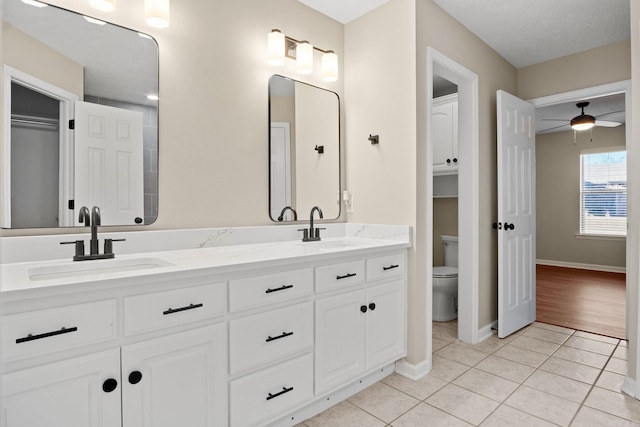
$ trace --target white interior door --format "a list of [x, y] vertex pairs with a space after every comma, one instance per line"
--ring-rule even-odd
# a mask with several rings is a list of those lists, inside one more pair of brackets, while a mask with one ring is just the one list
[[535, 106], [503, 91], [497, 91], [497, 110], [498, 124], [497, 128], [498, 186], [498, 336], [503, 338], [536, 320], [536, 289], [535, 258], [536, 254], [535, 231]]
[[[291, 206], [291, 169], [290, 136], [290, 128], [289, 123], [283, 122], [271, 122], [270, 156], [271, 166], [270, 171], [271, 175], [270, 194], [270, 210], [271, 218], [276, 220], [284, 207]], [[292, 214], [288, 210], [285, 219], [293, 220]]]
[[[144, 216], [143, 183], [143, 115], [139, 112], [78, 101], [75, 106], [74, 189], [76, 211], [82, 206], [86, 206], [90, 209], [95, 205], [101, 209], [101, 225], [124, 225], [141, 223]], [[80, 225], [76, 214], [76, 225]]]

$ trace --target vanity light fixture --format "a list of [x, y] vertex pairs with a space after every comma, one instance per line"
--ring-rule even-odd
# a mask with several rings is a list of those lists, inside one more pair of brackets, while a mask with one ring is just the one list
[[333, 50], [324, 50], [314, 46], [306, 40], [300, 41], [284, 35], [279, 29], [274, 29], [268, 33], [267, 54], [267, 63], [271, 65], [284, 65], [285, 56], [296, 60], [296, 66], [298, 74], [311, 74], [313, 71], [313, 63], [314, 49], [322, 53], [322, 77], [325, 82], [335, 82], [338, 78], [338, 57]]
[[42, 8], [49, 6], [47, 4], [40, 2], [36, 0], [22, 0], [23, 3], [32, 6]]
[[158, 95], [153, 94], [149, 94], [148, 96], [147, 94], [147, 99], [152, 101], [156, 101], [160, 99], [159, 98]]
[[90, 6], [94, 8], [103, 12], [111, 12], [115, 10], [116, 4], [116, 0], [89, 0], [89, 2]]
[[148, 25], [158, 28], [165, 28], [169, 26], [170, 16], [170, 0], [145, 0], [145, 16]]
[[87, 22], [98, 25], [105, 25], [106, 23], [106, 22], [93, 18], [86, 16], [83, 15], [83, 17]]

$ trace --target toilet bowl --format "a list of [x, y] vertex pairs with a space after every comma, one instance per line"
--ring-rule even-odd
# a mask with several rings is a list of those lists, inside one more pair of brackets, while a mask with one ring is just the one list
[[433, 321], [449, 321], [457, 318], [458, 274], [458, 241], [457, 236], [442, 235], [441, 238], [444, 249], [444, 266], [433, 267], [432, 285], [433, 283], [432, 316]]

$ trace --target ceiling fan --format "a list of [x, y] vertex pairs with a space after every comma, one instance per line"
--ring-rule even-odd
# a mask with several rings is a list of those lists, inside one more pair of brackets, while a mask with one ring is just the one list
[[[541, 119], [545, 121], [559, 121], [568, 122], [574, 131], [578, 131], [589, 130], [595, 126], [606, 127], [616, 127], [622, 124], [621, 122], [602, 120], [599, 119], [605, 116], [622, 112], [625, 110], [606, 113], [597, 116], [593, 116], [585, 113], [584, 109], [590, 105], [590, 102], [578, 102], [576, 105], [577, 108], [581, 109], [581, 113], [570, 120], [562, 119]], [[545, 131], [556, 129], [567, 125], [564, 124], [550, 129], [546, 129]]]

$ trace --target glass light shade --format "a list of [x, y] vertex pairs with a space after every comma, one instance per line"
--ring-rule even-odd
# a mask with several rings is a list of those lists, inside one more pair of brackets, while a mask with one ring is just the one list
[[285, 35], [278, 30], [274, 29], [268, 35], [268, 58], [267, 60], [268, 64], [273, 65], [279, 66], [284, 64], [285, 60]]
[[322, 69], [322, 77], [325, 82], [335, 82], [338, 78], [338, 58], [336, 54], [332, 51], [328, 51], [323, 54], [321, 63]]
[[34, 0], [22, 0], [23, 3], [29, 5], [37, 7], [42, 8], [47, 6], [47, 4]]
[[90, 6], [94, 8], [103, 12], [110, 12], [115, 10], [116, 4], [116, 0], [89, 0], [89, 2]]
[[589, 130], [595, 126], [595, 117], [588, 115], [581, 115], [571, 120], [571, 128], [577, 131]]
[[297, 72], [300, 74], [311, 74], [313, 71], [313, 47], [310, 43], [306, 41], [302, 41], [297, 45], [296, 50], [296, 58]]
[[145, 16], [148, 25], [158, 28], [165, 28], [169, 26], [170, 18], [170, 0], [145, 0]]
[[98, 25], [104, 25], [107, 23], [105, 22], [94, 18], [88, 17], [83, 15], [83, 17], [87, 22]]

